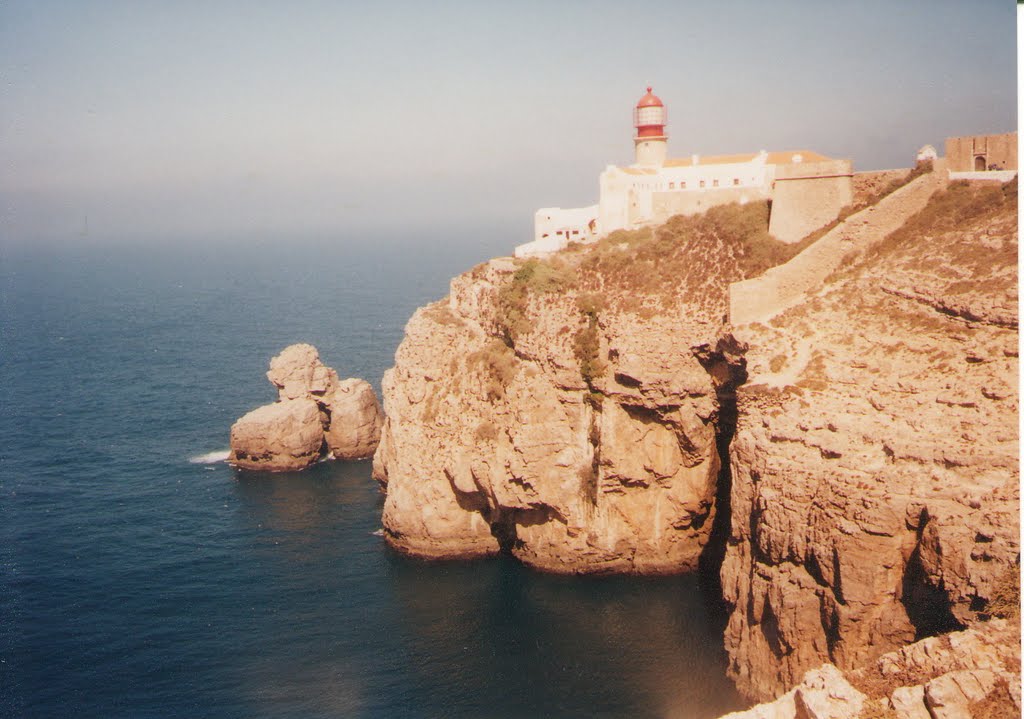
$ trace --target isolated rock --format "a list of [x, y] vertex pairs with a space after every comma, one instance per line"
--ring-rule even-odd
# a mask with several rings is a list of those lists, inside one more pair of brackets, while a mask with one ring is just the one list
[[301, 398], [286, 400], [261, 407], [246, 414], [233, 425], [231, 431], [231, 453], [228, 461], [243, 469], [278, 471], [291, 471], [304, 469], [321, 457], [324, 435], [318, 404], [311, 399]]
[[229, 462], [241, 468], [278, 471], [304, 469], [330, 451], [338, 459], [358, 459], [372, 456], [377, 447], [383, 417], [372, 387], [361, 379], [340, 380], [335, 370], [322, 364], [316, 348], [307, 344], [296, 344], [288, 347], [271, 360], [267, 377], [279, 391], [279, 401], [250, 412], [232, 426]]
[[371, 385], [364, 380], [351, 378], [337, 383], [332, 393], [324, 398], [330, 417], [330, 422], [326, 434], [327, 445], [336, 459], [360, 459], [372, 457], [380, 441], [383, 413]]

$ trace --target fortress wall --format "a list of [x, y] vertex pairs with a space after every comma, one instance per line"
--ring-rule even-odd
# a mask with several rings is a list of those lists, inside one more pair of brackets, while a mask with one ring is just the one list
[[675, 215], [690, 215], [704, 212], [712, 207], [735, 202], [742, 203], [756, 201], [763, 201], [769, 198], [768, 193], [757, 187], [729, 187], [702, 190], [670, 191], [652, 193], [652, 220], [658, 223], [663, 222]]
[[895, 180], [901, 180], [910, 172], [910, 168], [898, 168], [885, 170], [862, 172], [855, 173], [852, 178], [853, 203], [856, 204], [867, 200]]
[[945, 172], [933, 172], [921, 176], [873, 205], [851, 216], [787, 263], [770, 269], [763, 276], [730, 284], [730, 324], [738, 325], [765, 321], [800, 302], [806, 294], [820, 287], [828, 276], [844, 263], [852, 253], [863, 250], [880, 241], [903, 224], [909, 217], [922, 209], [936, 189], [943, 184]]
[[847, 159], [827, 162], [790, 164], [777, 166], [776, 172], [769, 232], [783, 242], [793, 243], [835, 219], [842, 208], [852, 202], [853, 196], [851, 177], [853, 164]]
[[1017, 170], [1017, 132], [992, 135], [981, 135], [947, 138], [945, 150], [950, 172], [966, 172], [975, 170], [975, 159], [978, 154], [985, 157], [985, 169], [992, 165], [1001, 170]]

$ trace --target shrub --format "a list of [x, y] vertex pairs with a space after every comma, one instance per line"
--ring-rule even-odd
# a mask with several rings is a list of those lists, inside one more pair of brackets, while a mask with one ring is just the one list
[[543, 261], [535, 257], [523, 262], [512, 275], [508, 283], [500, 288], [497, 299], [497, 323], [501, 334], [506, 344], [513, 347], [517, 338], [532, 331], [533, 326], [528, 317], [528, 303], [530, 294], [546, 294], [563, 290], [572, 284], [572, 273], [564, 264], [554, 260]]
[[645, 305], [636, 303], [636, 297], [653, 298], [665, 306], [681, 294], [697, 293], [700, 299], [723, 303], [728, 283], [744, 278], [778, 261], [772, 256], [772, 250], [789, 247], [768, 236], [768, 207], [766, 202], [754, 202], [743, 205], [737, 203], [717, 206], [700, 215], [676, 215], [659, 227], [615, 232], [594, 245], [581, 259], [579, 265], [582, 286], [590, 289], [613, 290], [617, 297], [633, 299], [633, 308], [638, 310]]
[[604, 300], [601, 296], [594, 293], [585, 293], [577, 296], [577, 307], [583, 317], [584, 324], [577, 332], [574, 338], [574, 353], [580, 367], [581, 376], [588, 387], [592, 388], [594, 379], [604, 373], [607, 364], [600, 358], [599, 313], [605, 306]]
[[495, 425], [489, 421], [482, 421], [477, 427], [475, 431], [475, 437], [476, 441], [495, 441], [498, 436], [498, 431]]
[[579, 363], [581, 375], [588, 387], [592, 387], [594, 379], [603, 374], [606, 368], [606, 363], [600, 358], [600, 341], [598, 333], [596, 317], [590, 317], [586, 323], [576, 334], [574, 340], [574, 353]]
[[518, 369], [518, 361], [513, 351], [502, 340], [493, 340], [480, 350], [472, 353], [467, 357], [467, 366], [481, 371], [485, 381], [484, 389], [486, 399], [493, 402], [504, 397], [506, 387], [514, 378]]

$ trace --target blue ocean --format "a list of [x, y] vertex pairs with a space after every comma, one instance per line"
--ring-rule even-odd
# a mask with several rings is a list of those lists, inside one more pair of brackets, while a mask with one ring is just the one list
[[508, 253], [516, 237], [467, 233], [300, 242], [290, 239], [135, 246], [125, 242], [74, 247], [0, 246], [0, 717], [713, 717], [744, 706], [725, 676], [721, 614], [697, 576], [661, 578], [572, 578], [543, 575], [507, 559], [435, 564], [396, 555], [377, 534], [383, 500], [367, 462], [324, 462], [303, 473], [273, 475], [235, 471], [224, 463], [232, 421], [276, 396], [265, 375], [269, 358], [292, 342], [310, 342], [341, 376], [364, 377], [378, 389], [414, 308], [446, 295], [449, 278], [492, 256]]

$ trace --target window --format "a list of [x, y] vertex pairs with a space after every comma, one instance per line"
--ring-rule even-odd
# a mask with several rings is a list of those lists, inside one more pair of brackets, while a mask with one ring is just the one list
[[572, 235], [578, 235], [579, 233], [579, 231], [577, 230], [572, 230]]
[[738, 186], [740, 184], [740, 180], [738, 178], [734, 178], [733, 180], [733, 184], [734, 186]]
[[675, 183], [673, 182], [669, 182], [669, 188], [670, 190], [675, 189]]
[[686, 189], [686, 183], [685, 181], [681, 181], [680, 184], [680, 189]]
[[718, 187], [719, 185], [719, 181], [718, 179], [714, 179], [713, 182], [713, 187]]
[[700, 188], [704, 188], [706, 184], [705, 180], [701, 180], [700, 183]]

